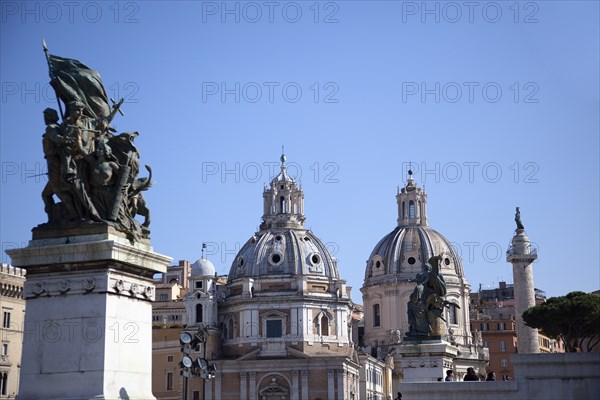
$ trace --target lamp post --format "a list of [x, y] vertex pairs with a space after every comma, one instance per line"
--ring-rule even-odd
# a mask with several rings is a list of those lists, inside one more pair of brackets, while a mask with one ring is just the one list
[[[209, 365], [206, 358], [208, 331], [205, 325], [201, 323], [196, 332], [183, 331], [180, 335], [180, 343], [182, 346], [181, 350], [183, 354], [180, 364], [182, 370], [181, 374], [184, 376], [183, 389], [183, 400], [188, 400], [189, 382], [187, 380], [193, 376], [201, 376], [204, 380], [202, 387], [202, 398], [205, 399], [205, 389], [206, 379], [212, 379], [216, 370], [216, 364]], [[201, 343], [203, 347], [203, 356], [200, 358], [192, 359], [193, 353], [197, 353], [197, 348]]]

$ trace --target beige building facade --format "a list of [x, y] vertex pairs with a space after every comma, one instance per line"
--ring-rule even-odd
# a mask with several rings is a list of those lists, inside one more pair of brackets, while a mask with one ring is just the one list
[[25, 270], [2, 263], [0, 266], [0, 318], [2, 318], [0, 329], [0, 399], [14, 399], [19, 390], [19, 377], [23, 340], [25, 301], [23, 297], [23, 288], [25, 280]]

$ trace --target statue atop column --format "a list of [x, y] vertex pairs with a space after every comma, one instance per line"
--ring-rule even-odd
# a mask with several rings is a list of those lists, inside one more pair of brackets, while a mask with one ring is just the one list
[[[49, 221], [36, 229], [48, 229], [67, 228], [99, 224], [109, 225], [124, 233], [133, 241], [149, 237], [150, 212], [141, 193], [152, 185], [150, 166], [145, 166], [149, 174], [147, 178], [138, 178], [140, 154], [133, 143], [139, 132], [126, 132], [118, 134], [110, 125], [117, 113], [123, 114], [120, 108], [124, 99], [110, 105], [99, 74], [79, 61], [49, 54], [44, 41], [44, 49], [49, 67], [50, 83], [56, 94], [60, 115], [55, 109], [47, 108], [44, 112], [45, 131], [42, 142], [48, 169], [48, 182], [42, 192], [44, 207]], [[142, 224], [136, 220], [135, 215], [141, 215], [146, 218]], [[63, 114], [63, 104], [67, 109]]]
[[523, 230], [524, 228], [524, 227], [521, 220], [520, 211], [519, 207], [516, 207], [515, 217], [516, 227], [517, 225], [517, 230]]
[[445, 321], [442, 315], [445, 307], [451, 304], [445, 300], [446, 290], [446, 284], [444, 279], [440, 272], [440, 265], [442, 257], [438, 256], [433, 256], [424, 266], [424, 271], [417, 274], [415, 288], [410, 296], [410, 300], [408, 303], [408, 318], [410, 327], [407, 336], [419, 336], [442, 337], [444, 330], [441, 321]]

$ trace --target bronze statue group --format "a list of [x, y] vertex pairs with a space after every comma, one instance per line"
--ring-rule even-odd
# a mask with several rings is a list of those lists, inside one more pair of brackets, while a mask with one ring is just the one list
[[[42, 192], [45, 209], [48, 216], [48, 224], [40, 225], [39, 229], [52, 229], [58, 226], [76, 227], [93, 224], [107, 224], [124, 233], [132, 240], [149, 237], [150, 214], [142, 193], [151, 186], [151, 168], [146, 166], [150, 177], [139, 179], [140, 165], [140, 155], [133, 142], [139, 132], [125, 132], [118, 134], [110, 125], [117, 112], [121, 113], [122, 100], [110, 107], [98, 73], [76, 60], [47, 55], [51, 82], [56, 92], [59, 108], [62, 114], [62, 101], [67, 107], [61, 123], [58, 112], [51, 108], [44, 109], [45, 132], [43, 136], [43, 148], [48, 170], [48, 182]], [[135, 219], [136, 214], [145, 217], [142, 224]]]

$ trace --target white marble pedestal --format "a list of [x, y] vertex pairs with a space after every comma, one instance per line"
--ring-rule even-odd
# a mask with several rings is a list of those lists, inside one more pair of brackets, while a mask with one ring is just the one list
[[150, 244], [132, 243], [107, 226], [104, 232], [63, 237], [33, 239], [26, 248], [7, 251], [12, 259], [12, 264], [28, 270], [24, 293], [26, 301], [23, 354], [21, 366], [19, 400], [115, 400], [119, 399], [138, 400], [155, 400], [151, 388], [152, 360], [152, 312], [151, 303], [154, 299], [155, 290], [152, 278], [155, 273], [164, 273], [172, 258], [153, 252]]
[[453, 368], [453, 359], [458, 355], [458, 348], [445, 341], [438, 339], [405, 340], [397, 348], [402, 357], [403, 383], [436, 381], [440, 378], [445, 377], [445, 370]]

